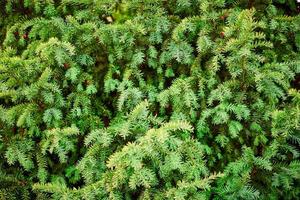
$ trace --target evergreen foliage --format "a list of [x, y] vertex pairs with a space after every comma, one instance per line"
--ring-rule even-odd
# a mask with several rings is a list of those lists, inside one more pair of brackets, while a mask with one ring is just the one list
[[300, 4], [293, 0], [143, 0], [44, 0], [5, 0], [0, 3], [0, 199], [102, 199], [125, 200], [136, 199], [154, 200], [173, 199], [181, 200], [190, 199], [300, 199]]

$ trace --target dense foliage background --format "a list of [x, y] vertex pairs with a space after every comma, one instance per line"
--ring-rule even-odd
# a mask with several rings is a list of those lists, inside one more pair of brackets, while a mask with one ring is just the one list
[[300, 195], [300, 34], [300, 4], [293, 0], [93, 0], [0, 0], [0, 199], [153, 199], [157, 200], [172, 199], [180, 200], [193, 199], [299, 199]]

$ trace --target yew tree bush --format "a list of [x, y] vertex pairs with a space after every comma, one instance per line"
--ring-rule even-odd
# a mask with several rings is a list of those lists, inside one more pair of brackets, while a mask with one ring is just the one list
[[0, 5], [0, 199], [68, 199], [157, 200], [174, 199], [178, 200], [225, 199], [300, 199], [300, 4], [295, 0], [86, 0], [1, 0]]

